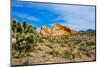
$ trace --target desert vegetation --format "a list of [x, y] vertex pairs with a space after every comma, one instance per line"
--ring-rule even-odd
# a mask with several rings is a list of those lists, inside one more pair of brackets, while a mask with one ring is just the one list
[[95, 55], [96, 48], [95, 50], [96, 46], [96, 38], [95, 34], [97, 33], [93, 32], [78, 32], [78, 34], [77, 35], [67, 36], [68, 35], [62, 36], [52, 36], [44, 37], [39, 34], [39, 32], [36, 32], [36, 27], [33, 26], [24, 21], [25, 22], [20, 23], [16, 20], [12, 20], [11, 24], [12, 24], [11, 30], [12, 38], [12, 64], [15, 65], [21, 65], [25, 64], [23, 65], [36, 64], [42, 64], [53, 63], [70, 62], [88, 61], [92, 61], [96, 59], [95, 57], [96, 53]]

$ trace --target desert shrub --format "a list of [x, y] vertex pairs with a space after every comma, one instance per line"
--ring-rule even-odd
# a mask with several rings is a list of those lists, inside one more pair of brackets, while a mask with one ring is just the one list
[[13, 20], [12, 23], [12, 36], [13, 34], [12, 40], [14, 39], [17, 41], [13, 42], [12, 41], [12, 46], [13, 52], [12, 51], [13, 55], [13, 56], [18, 57], [22, 57], [26, 55], [31, 51], [32, 51], [35, 46], [37, 46], [38, 41], [39, 42], [42, 42], [42, 40], [39, 36], [37, 32], [36, 34], [36, 27], [32, 26], [28, 24], [26, 24], [28, 23], [24, 21], [22, 25], [15, 20]]
[[47, 40], [50, 42], [54, 42], [54, 40], [50, 39]]
[[81, 39], [79, 38], [78, 38], [74, 40], [74, 44], [78, 44], [81, 43]]
[[80, 35], [83, 36], [83, 35], [90, 36], [95, 36], [96, 33], [94, 32], [80, 32]]
[[79, 51], [80, 49], [81, 53], [89, 57], [91, 57], [92, 52], [91, 51], [90, 47], [88, 47], [86, 43], [81, 43], [80, 48], [79, 46]]
[[88, 36], [95, 36], [95, 32], [88, 32]]
[[38, 34], [37, 36], [37, 42], [39, 43], [43, 43], [44, 42], [42, 36], [41, 38]]
[[40, 48], [37, 48], [37, 50], [42, 51], [44, 49]]
[[82, 57], [81, 56], [81, 52], [78, 50], [74, 50], [73, 52], [72, 50], [73, 59], [78, 58]]
[[68, 43], [69, 37], [67, 36], [65, 36], [60, 40], [64, 43]]
[[73, 55], [72, 51], [65, 50], [64, 53], [64, 58], [71, 59], [73, 59]]
[[79, 49], [81, 51], [86, 51], [87, 46], [86, 45], [86, 44], [82, 42], [81, 44], [80, 42]]
[[23, 56], [30, 51], [31, 51], [33, 46], [36, 46], [31, 44], [33, 43], [31, 39], [29, 39], [30, 37], [25, 38], [25, 37], [22, 38], [17, 38], [17, 40], [16, 44], [12, 47], [15, 48], [14, 50], [19, 53], [19, 57], [22, 57]]
[[68, 41], [69, 37], [67, 36], [52, 36], [54, 37], [50, 37], [46, 38], [49, 39], [47, 40], [53, 43], [60, 43], [58, 44], [64, 43], [68, 43]]
[[46, 44], [46, 46], [52, 49], [53, 48], [51, 44]]
[[62, 44], [59, 46], [66, 47], [64, 46], [66, 45]]
[[48, 52], [48, 54], [56, 56], [59, 55], [59, 52], [53, 49], [52, 51]]
[[23, 65], [28, 65], [32, 64], [29, 59], [25, 59], [27, 60], [24, 60]]
[[43, 58], [47, 57], [45, 56], [47, 55], [43, 55]]
[[92, 46], [96, 44], [94, 41], [88, 41], [86, 42], [87, 46]]

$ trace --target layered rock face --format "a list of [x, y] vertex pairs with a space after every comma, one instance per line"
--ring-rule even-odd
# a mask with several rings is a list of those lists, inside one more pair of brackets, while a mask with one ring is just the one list
[[59, 24], [55, 24], [52, 29], [49, 29], [49, 28], [45, 26], [41, 27], [40, 34], [45, 37], [52, 36], [56, 36], [69, 35], [73, 35], [77, 34], [77, 32], [73, 30], [71, 30], [68, 26], [64, 26]]

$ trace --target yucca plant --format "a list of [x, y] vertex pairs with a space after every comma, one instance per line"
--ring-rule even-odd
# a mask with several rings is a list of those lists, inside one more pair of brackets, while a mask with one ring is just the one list
[[17, 32], [17, 20], [13, 19], [15, 20], [12, 20], [12, 30], [13, 32]]
[[15, 53], [16, 57], [22, 57], [26, 55], [31, 51], [32, 51], [32, 50], [37, 44], [37, 42], [40, 42], [41, 38], [39, 38], [38, 34], [36, 32], [36, 28], [28, 24], [26, 24], [28, 23], [24, 21], [22, 25], [18, 22], [15, 20], [12, 21], [12, 26], [13, 34], [12, 34], [14, 39], [16, 39], [16, 42], [13, 44], [12, 45], [14, 51], [13, 52], [14, 55]]

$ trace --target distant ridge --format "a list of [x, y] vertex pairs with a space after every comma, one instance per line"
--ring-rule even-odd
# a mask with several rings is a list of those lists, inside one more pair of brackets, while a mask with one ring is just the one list
[[89, 29], [85, 30], [87, 31], [83, 30], [79, 31], [80, 32], [95, 32], [97, 30]]

